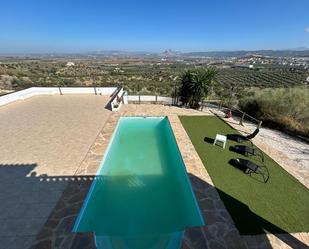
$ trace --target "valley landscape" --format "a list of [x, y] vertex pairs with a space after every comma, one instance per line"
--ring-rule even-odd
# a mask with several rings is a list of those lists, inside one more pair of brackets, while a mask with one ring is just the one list
[[[207, 100], [219, 100], [228, 107], [238, 107], [253, 116], [269, 123], [274, 127], [281, 128], [307, 136], [309, 124], [309, 117], [304, 112], [308, 105], [309, 63], [309, 50], [292, 50], [274, 51], [270, 50], [256, 51], [210, 52], [181, 53], [169, 50], [159, 53], [110, 51], [102, 51], [79, 54], [50, 54], [6, 55], [0, 56], [0, 83], [1, 95], [34, 86], [48, 87], [52, 86], [61, 87], [99, 87], [122, 86], [132, 95], [151, 95], [171, 97], [178, 94], [182, 74], [188, 69], [213, 68], [218, 72]], [[291, 89], [295, 90], [292, 95], [300, 92], [300, 96], [292, 96], [290, 101], [294, 102], [300, 99], [304, 99], [304, 106], [297, 104], [292, 105], [281, 96], [281, 109], [274, 112], [272, 106], [273, 94], [268, 94], [270, 99], [257, 108], [252, 108], [252, 97], [255, 106], [255, 95], [263, 91], [279, 91], [275, 89]], [[295, 113], [295, 109], [299, 107], [300, 111]]]

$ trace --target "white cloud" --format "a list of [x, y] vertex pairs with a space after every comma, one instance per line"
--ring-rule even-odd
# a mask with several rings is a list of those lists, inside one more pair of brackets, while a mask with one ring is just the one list
[[306, 27], [305, 30], [305, 32], [309, 33], [309, 27]]

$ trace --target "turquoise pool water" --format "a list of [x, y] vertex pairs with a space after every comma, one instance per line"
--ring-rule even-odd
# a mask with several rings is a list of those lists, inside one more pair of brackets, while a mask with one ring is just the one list
[[171, 248], [179, 248], [185, 227], [205, 225], [192, 190], [178, 147], [167, 117], [121, 117], [105, 157], [102, 161], [95, 180], [92, 185], [85, 202], [74, 227], [74, 232], [94, 232], [97, 246], [99, 248], [128, 248], [132, 249]]

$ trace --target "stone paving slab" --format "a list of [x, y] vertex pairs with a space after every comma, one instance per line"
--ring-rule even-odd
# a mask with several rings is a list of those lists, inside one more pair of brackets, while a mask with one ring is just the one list
[[8, 237], [4, 239], [1, 240], [1, 246], [0, 248], [7, 249], [24, 248], [29, 248], [35, 239], [35, 236], [20, 236], [16, 238], [15, 236], [11, 236], [13, 237]]

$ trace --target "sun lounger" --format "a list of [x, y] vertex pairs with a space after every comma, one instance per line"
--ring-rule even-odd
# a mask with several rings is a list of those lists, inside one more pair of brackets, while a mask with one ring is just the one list
[[261, 159], [263, 163], [264, 161], [264, 156], [261, 150], [244, 145], [236, 145], [234, 146], [230, 146], [230, 150], [243, 155], [248, 156], [259, 156]]
[[[241, 170], [246, 174], [252, 175], [251, 174], [253, 173], [261, 175], [265, 183], [268, 181], [269, 177], [269, 173], [266, 167], [258, 165], [253, 162], [252, 161], [240, 158], [236, 158], [238, 159], [231, 159], [229, 163], [233, 166]], [[263, 167], [263, 171], [262, 169]]]
[[241, 143], [245, 141], [251, 141], [251, 139], [252, 139], [258, 134], [259, 130], [259, 128], [256, 128], [256, 129], [253, 133], [246, 136], [238, 134], [229, 134], [227, 135], [227, 139], [238, 142], [239, 143]]

